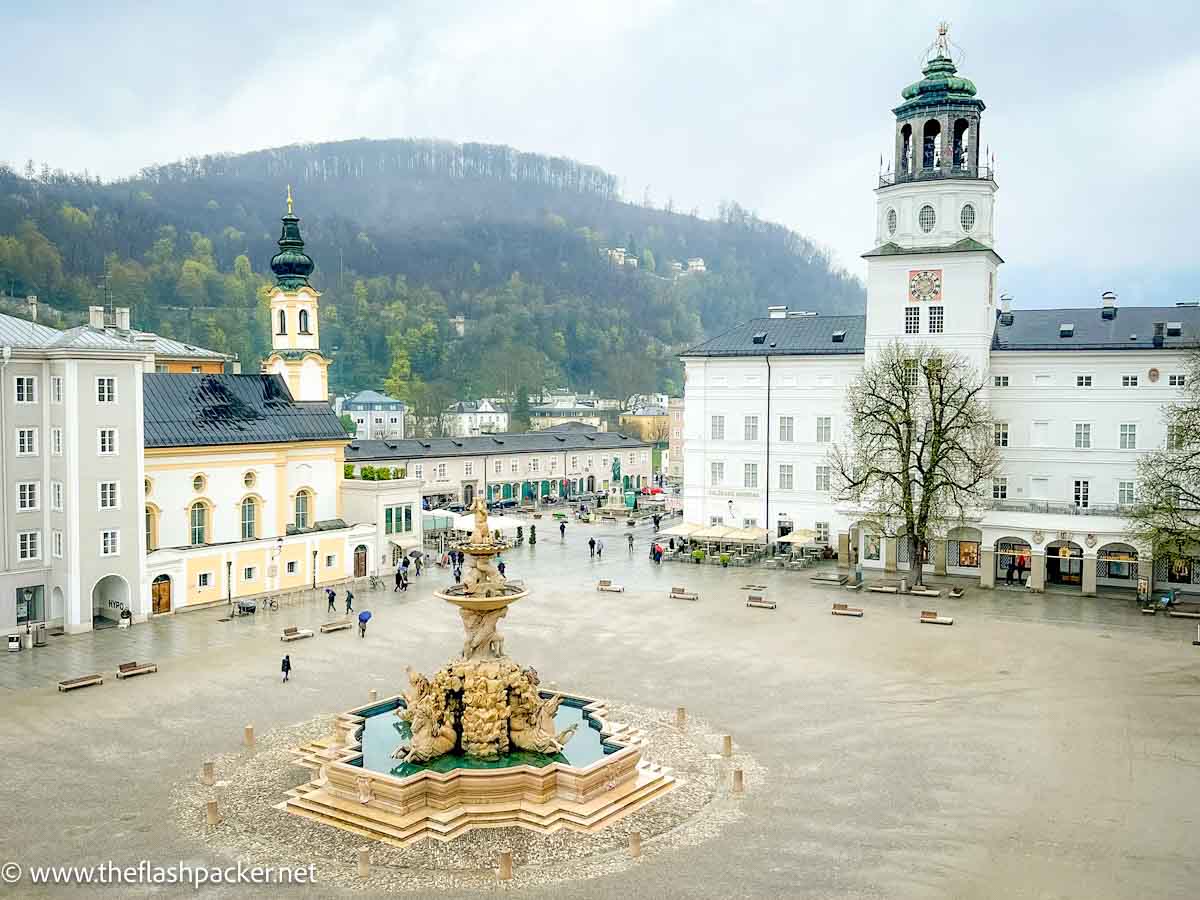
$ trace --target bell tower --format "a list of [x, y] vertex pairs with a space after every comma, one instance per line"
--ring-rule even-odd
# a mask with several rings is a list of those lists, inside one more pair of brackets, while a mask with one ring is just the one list
[[868, 265], [867, 348], [878, 347], [896, 340], [926, 342], [967, 355], [973, 364], [985, 370], [994, 322], [997, 269], [1002, 260], [995, 250], [995, 172], [980, 147], [980, 125], [985, 106], [971, 81], [959, 75], [955, 50], [948, 37], [948, 26], [942, 22], [928, 51], [921, 79], [902, 90], [902, 103], [895, 108], [894, 161], [891, 171], [881, 172], [876, 189], [877, 203], [875, 248], [864, 255]]
[[304, 243], [299, 230], [299, 218], [294, 215], [292, 194], [289, 184], [287, 195], [287, 214], [282, 217], [282, 232], [278, 242], [279, 252], [272, 257], [270, 266], [277, 280], [269, 295], [272, 352], [263, 360], [262, 373], [283, 375], [295, 400], [305, 401], [328, 401], [328, 368], [330, 361], [321, 353], [319, 338], [318, 303], [319, 294], [307, 281], [316, 265], [304, 251]]

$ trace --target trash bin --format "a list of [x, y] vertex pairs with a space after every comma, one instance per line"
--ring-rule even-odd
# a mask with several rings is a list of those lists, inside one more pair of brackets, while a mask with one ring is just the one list
[[39, 622], [34, 625], [33, 631], [35, 647], [47, 646], [47, 625], [43, 622]]
[[8, 635], [7, 640], [7, 646], [8, 652], [19, 652], [21, 649], [21, 637], [19, 633], [13, 633]]

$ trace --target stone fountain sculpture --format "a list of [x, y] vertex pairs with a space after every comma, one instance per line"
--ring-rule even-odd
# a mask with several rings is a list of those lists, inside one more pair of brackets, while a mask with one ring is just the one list
[[469, 560], [463, 583], [434, 595], [458, 607], [466, 631], [461, 656], [447, 663], [430, 678], [409, 669], [410, 686], [396, 714], [410, 725], [411, 740], [393, 753], [394, 758], [421, 764], [455, 751], [483, 760], [495, 760], [515, 749], [553, 755], [561, 751], [576, 726], [556, 734], [554, 721], [562, 696], [540, 697], [538, 673], [532, 668], [523, 668], [504, 654], [504, 641], [497, 628], [509, 605], [528, 593], [508, 583], [495, 566], [494, 560], [507, 546], [493, 538], [489, 530], [485, 503], [478, 497], [471, 509], [476, 524], [468, 542], [459, 546]]

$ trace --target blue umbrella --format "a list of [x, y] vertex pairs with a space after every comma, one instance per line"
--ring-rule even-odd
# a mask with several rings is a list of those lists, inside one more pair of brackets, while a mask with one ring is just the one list
[[372, 613], [365, 610], [359, 613], [358, 619], [361, 623], [365, 623], [371, 619]]

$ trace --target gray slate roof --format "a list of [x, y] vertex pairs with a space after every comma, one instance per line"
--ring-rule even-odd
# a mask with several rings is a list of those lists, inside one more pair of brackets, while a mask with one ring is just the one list
[[21, 349], [46, 349], [63, 334], [56, 329], [5, 314], [0, 314], [0, 346], [9, 346]]
[[405, 408], [404, 402], [390, 396], [371, 390], [362, 390], [346, 400], [343, 404], [343, 408], [356, 409], [363, 405], [368, 406], [378, 404], [394, 404], [399, 408]]
[[[758, 318], [739, 324], [728, 331], [684, 352], [682, 357], [794, 356], [799, 355], [842, 355], [863, 353], [865, 341], [865, 316], [835, 315], [817, 315], [785, 318]], [[834, 342], [833, 335], [844, 330], [845, 336], [843, 342]], [[766, 334], [761, 343], [755, 343], [753, 339], [756, 334]]]
[[149, 448], [205, 446], [335, 440], [349, 440], [339, 419], [327, 403], [294, 401], [283, 378], [277, 375], [183, 374], [154, 374], [143, 375], [145, 447]]
[[[114, 351], [144, 354], [148, 352], [170, 357], [210, 358], [220, 360], [231, 359], [228, 355], [204, 348], [196, 347], [146, 332], [133, 331], [122, 332], [82, 325], [62, 331], [48, 326], [0, 313], [0, 346], [11, 346], [17, 349]], [[153, 338], [153, 341], [137, 341], [138, 336]]]
[[345, 452], [345, 460], [349, 463], [448, 457], [506, 455], [522, 452], [591, 451], [608, 451], [652, 447], [647, 441], [614, 432], [567, 433], [544, 430], [530, 433], [503, 433], [473, 437], [393, 440], [364, 440], [352, 442]]
[[206, 358], [216, 360], [222, 360], [233, 359], [231, 355], [209, 349], [188, 344], [177, 340], [146, 332], [132, 331], [133, 337], [144, 336], [154, 337], [154, 341], [148, 345], [156, 355], [171, 358], [177, 357], [198, 358]]
[[[1100, 307], [1023, 310], [1014, 310], [1011, 314], [1011, 324], [1004, 324], [1009, 316], [999, 314], [991, 348], [996, 351], [1065, 350], [1156, 350], [1154, 342], [1155, 323], [1179, 323], [1182, 327], [1179, 336], [1164, 335], [1161, 347], [1177, 349], [1195, 345], [1200, 338], [1200, 306], [1146, 307], [1115, 307], [1113, 319], [1103, 319]], [[1060, 337], [1060, 326], [1064, 324], [1074, 324], [1073, 336]]]

